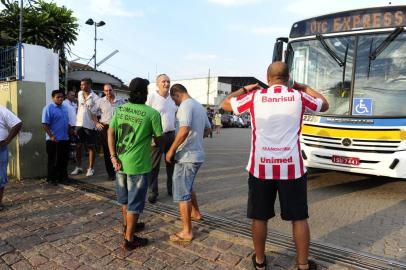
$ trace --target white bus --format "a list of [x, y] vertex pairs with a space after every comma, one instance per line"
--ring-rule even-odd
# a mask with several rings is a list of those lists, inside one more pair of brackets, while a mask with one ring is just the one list
[[305, 114], [303, 123], [301, 140], [303, 157], [308, 167], [319, 168], [399, 178], [406, 178], [406, 10], [406, 6], [387, 6], [355, 10], [325, 15], [293, 23], [289, 38], [278, 38], [274, 48], [273, 61], [279, 61], [283, 59], [289, 64], [292, 80], [307, 84], [321, 92], [329, 100], [330, 107], [327, 112], [316, 114]]

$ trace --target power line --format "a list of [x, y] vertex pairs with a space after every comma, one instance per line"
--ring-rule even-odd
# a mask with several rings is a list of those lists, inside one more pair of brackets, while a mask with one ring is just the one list
[[[89, 60], [89, 58], [82, 57], [77, 54], [73, 52], [69, 49], [68, 50], [67, 49], [68, 53], [73, 55], [76, 56], [76, 57], [81, 59], [82, 60]], [[90, 60], [92, 59], [91, 57]]]

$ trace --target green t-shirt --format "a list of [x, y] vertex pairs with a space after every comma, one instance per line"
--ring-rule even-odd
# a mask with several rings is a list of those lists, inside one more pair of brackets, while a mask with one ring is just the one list
[[152, 136], [158, 137], [162, 135], [161, 121], [159, 112], [149, 106], [142, 104], [126, 103], [116, 109], [109, 127], [115, 130], [116, 145], [116, 149], [118, 157], [122, 164], [121, 172], [132, 175], [148, 173], [152, 170], [151, 153], [151, 142]]

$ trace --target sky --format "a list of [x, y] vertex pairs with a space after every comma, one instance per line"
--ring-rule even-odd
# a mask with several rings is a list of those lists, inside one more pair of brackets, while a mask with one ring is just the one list
[[[71, 55], [70, 60], [81, 58], [78, 62], [87, 64], [93, 55], [94, 45], [94, 27], [85, 24], [86, 19], [91, 18], [95, 21], [104, 21], [106, 25], [98, 28], [98, 37], [103, 39], [97, 42], [97, 59], [100, 60], [115, 50], [120, 50], [117, 54], [97, 68], [121, 78], [127, 85], [133, 77], [143, 77], [155, 82], [156, 74], [167, 73], [172, 80], [196, 78], [208, 76], [209, 68], [211, 76], [253, 76], [264, 81], [267, 67], [271, 61], [274, 42], [277, 37], [287, 36], [293, 23], [300, 20], [328, 13], [366, 7], [387, 5], [390, 1], [374, 0], [286, 0], [282, 1], [270, 0], [52, 0], [59, 5], [64, 5], [72, 10], [78, 19], [79, 27], [78, 41], [70, 48], [75, 55]], [[401, 1], [391, 1], [393, 5], [406, 5], [406, 0]]]

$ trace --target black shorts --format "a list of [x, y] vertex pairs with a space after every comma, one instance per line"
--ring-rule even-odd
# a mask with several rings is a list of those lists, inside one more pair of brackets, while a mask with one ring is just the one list
[[251, 219], [263, 220], [267, 220], [275, 216], [275, 211], [274, 206], [276, 199], [276, 195], [278, 194], [281, 210], [281, 219], [291, 221], [307, 219], [308, 218], [307, 191], [307, 173], [300, 178], [292, 180], [262, 180], [257, 178], [250, 174], [249, 175], [248, 181], [249, 189], [248, 204], [247, 213], [247, 217]]
[[95, 130], [90, 129], [82, 127], [76, 127], [77, 137], [78, 135], [79, 141], [80, 143], [84, 143], [85, 144], [89, 147], [92, 147], [96, 145], [97, 141], [97, 131]]

